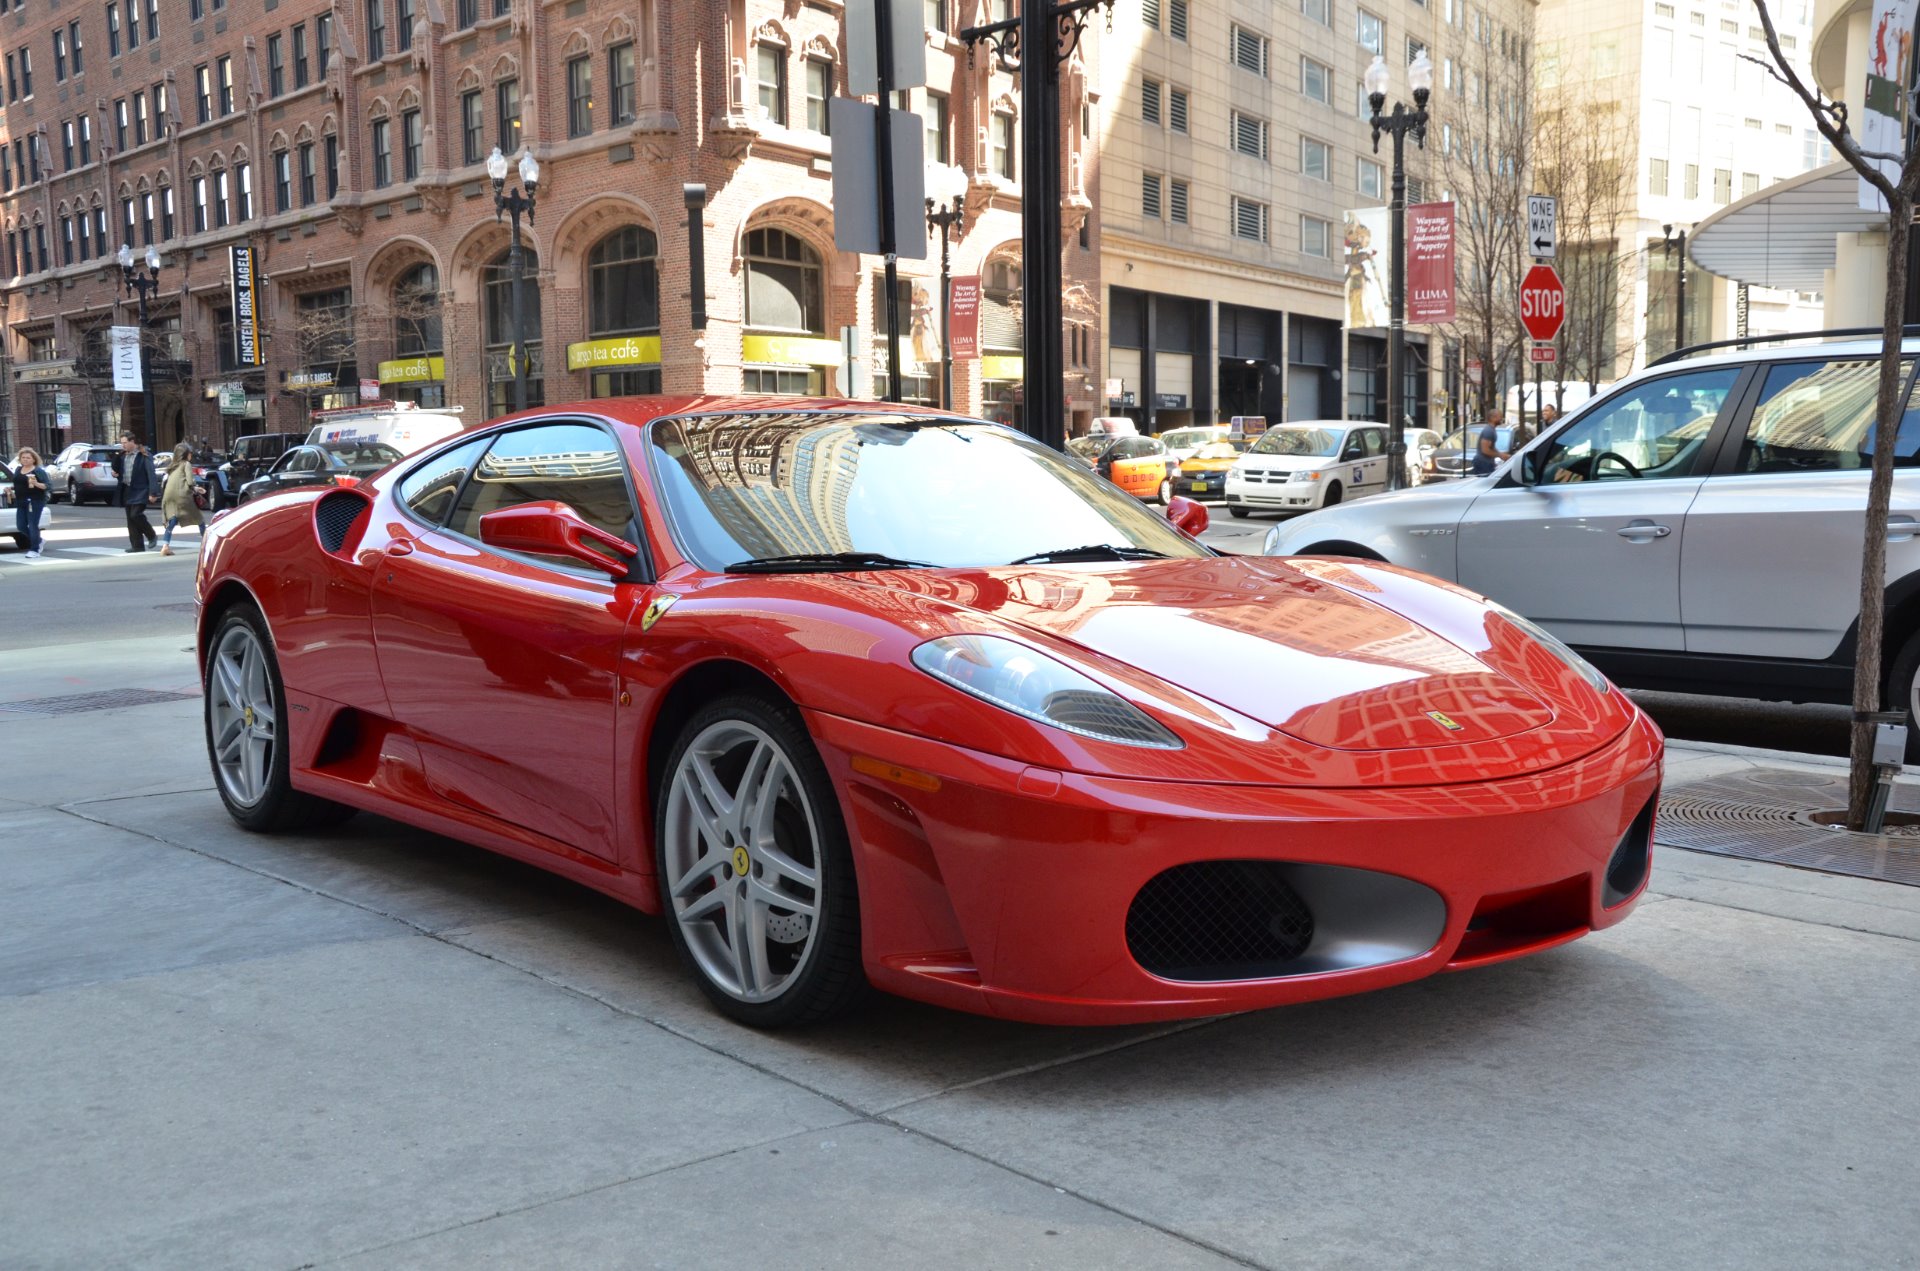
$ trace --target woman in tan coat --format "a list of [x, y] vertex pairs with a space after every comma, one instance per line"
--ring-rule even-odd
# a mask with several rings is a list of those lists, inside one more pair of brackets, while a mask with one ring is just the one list
[[201, 516], [193, 496], [193, 468], [191, 448], [183, 441], [174, 448], [162, 495], [162, 515], [166, 519], [161, 555], [172, 556], [171, 538], [175, 525], [201, 526]]

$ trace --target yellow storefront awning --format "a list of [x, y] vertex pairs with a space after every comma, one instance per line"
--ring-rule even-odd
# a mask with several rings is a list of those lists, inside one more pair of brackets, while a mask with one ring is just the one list
[[567, 370], [574, 371], [659, 364], [661, 356], [661, 341], [658, 335], [616, 337], [569, 344], [566, 348]]
[[841, 348], [838, 340], [818, 338], [748, 334], [742, 337], [742, 360], [747, 363], [823, 366], [838, 366], [841, 356]]
[[380, 362], [377, 367], [378, 380], [383, 384], [394, 383], [438, 383], [445, 379], [444, 358], [437, 356], [420, 356]]
[[1015, 381], [1024, 380], [1024, 366], [1023, 357], [1016, 355], [985, 355], [980, 359], [982, 380], [1005, 381]]

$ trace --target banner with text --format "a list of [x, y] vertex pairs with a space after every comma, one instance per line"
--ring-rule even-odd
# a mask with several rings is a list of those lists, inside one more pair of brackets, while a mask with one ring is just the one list
[[144, 390], [140, 353], [140, 329], [136, 326], [111, 326], [110, 331], [110, 344], [114, 392], [140, 392]]
[[234, 356], [237, 367], [252, 367], [264, 365], [259, 335], [257, 283], [253, 250], [249, 245], [234, 244], [230, 248], [230, 295], [233, 320]]
[[1454, 203], [1441, 202], [1408, 206], [1406, 210], [1407, 256], [1407, 301], [1406, 322], [1428, 324], [1453, 322], [1456, 316], [1455, 235]]
[[966, 276], [953, 276], [950, 281], [948, 325], [951, 355], [955, 360], [979, 357], [979, 310], [981, 295], [981, 280], [978, 275]]

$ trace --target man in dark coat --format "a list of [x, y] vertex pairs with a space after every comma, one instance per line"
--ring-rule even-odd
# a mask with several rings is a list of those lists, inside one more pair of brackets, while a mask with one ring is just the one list
[[151, 458], [130, 433], [123, 433], [120, 439], [123, 456], [122, 491], [130, 545], [124, 552], [130, 553], [145, 552], [156, 540], [158, 536], [146, 516], [147, 505], [157, 492], [155, 470]]

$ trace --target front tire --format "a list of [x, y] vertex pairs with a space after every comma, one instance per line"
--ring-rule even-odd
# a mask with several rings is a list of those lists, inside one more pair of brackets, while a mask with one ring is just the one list
[[206, 664], [203, 714], [209, 754], [218, 792], [230, 815], [241, 827], [258, 832], [324, 828], [350, 818], [356, 809], [295, 790], [291, 785], [285, 728], [285, 692], [265, 620], [249, 603], [225, 611], [215, 627]]
[[1156, 490], [1155, 502], [1163, 506], [1168, 505], [1173, 495], [1172, 483], [1171, 479], [1164, 479]]
[[1321, 506], [1328, 507], [1338, 505], [1342, 500], [1342, 488], [1338, 481], [1330, 484], [1326, 490]]
[[780, 1028], [818, 1023], [844, 1012], [868, 991], [860, 957], [860, 919], [851, 852], [834, 788], [816, 749], [791, 709], [748, 694], [712, 702], [686, 724], [670, 751], [655, 812], [655, 858], [663, 911], [675, 948], [708, 998], [724, 1014], [751, 1027]]
[[1250, 509], [1239, 505], [1229, 505], [1228, 510], [1231, 516], [1236, 519], [1246, 519], [1250, 514]]

